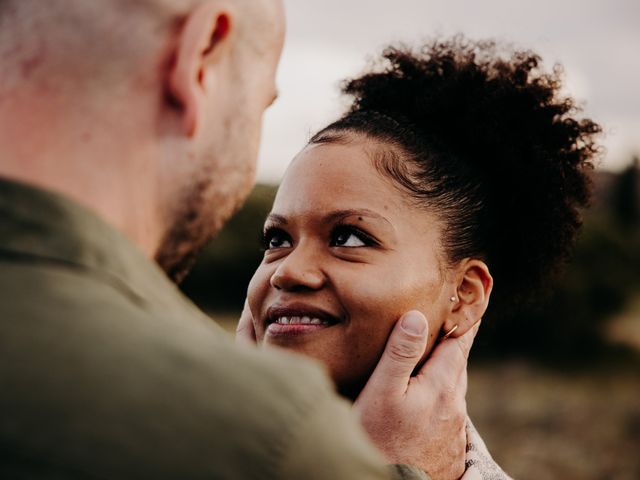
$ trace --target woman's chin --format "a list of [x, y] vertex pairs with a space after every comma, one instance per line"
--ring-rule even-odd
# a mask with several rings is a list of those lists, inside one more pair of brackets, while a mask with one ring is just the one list
[[367, 375], [355, 379], [353, 375], [353, 362], [345, 358], [340, 358], [335, 355], [335, 348], [332, 355], [330, 348], [322, 348], [318, 345], [302, 342], [298, 338], [297, 340], [285, 341], [281, 338], [274, 339], [265, 337], [264, 344], [281, 348], [297, 353], [316, 361], [323, 367], [335, 386], [337, 392], [342, 396], [352, 401], [356, 398], [366, 383]]
[[326, 371], [334, 383], [339, 394], [348, 399], [355, 400], [364, 386], [372, 368], [371, 364], [377, 356], [377, 349], [372, 349], [370, 356], [366, 349], [353, 349], [353, 341], [348, 339], [342, 324], [326, 325], [288, 325], [270, 324], [264, 332], [262, 340], [265, 345], [283, 348], [300, 354], [317, 361]]

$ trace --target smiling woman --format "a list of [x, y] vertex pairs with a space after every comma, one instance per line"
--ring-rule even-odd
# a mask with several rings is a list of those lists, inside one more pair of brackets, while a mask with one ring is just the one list
[[530, 52], [515, 52], [505, 59], [492, 43], [473, 43], [459, 38], [427, 46], [418, 54], [402, 49], [387, 49], [381, 67], [347, 83], [344, 90], [355, 98], [351, 108], [343, 117], [316, 134], [288, 168], [263, 231], [265, 256], [249, 287], [249, 302], [259, 342], [290, 348], [323, 361], [343, 395], [355, 399], [377, 363], [394, 322], [407, 310], [417, 309], [425, 314], [431, 326], [425, 357], [441, 336], [464, 334], [484, 316], [492, 296], [492, 308], [503, 308], [530, 296], [567, 256], [580, 224], [579, 207], [586, 205], [589, 194], [587, 171], [597, 150], [593, 138], [601, 129], [592, 121], [573, 118], [576, 110], [571, 99], [559, 97], [560, 81], [557, 74], [544, 74], [538, 70], [539, 58]]
[[436, 249], [424, 247], [440, 243], [441, 227], [434, 216], [411, 205], [409, 200], [373, 167], [368, 151], [375, 142], [355, 134], [348, 143], [311, 145], [294, 160], [280, 188], [264, 232], [265, 257], [250, 286], [250, 302], [255, 308], [254, 314], [257, 337], [268, 343], [292, 348], [324, 361], [344, 394], [355, 393], [376, 364], [392, 325], [406, 310], [419, 309], [430, 318], [442, 318], [441, 298], [450, 297], [456, 289], [445, 280], [443, 265]]

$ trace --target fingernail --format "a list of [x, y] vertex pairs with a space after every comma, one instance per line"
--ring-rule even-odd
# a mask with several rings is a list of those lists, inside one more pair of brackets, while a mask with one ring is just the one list
[[426, 331], [427, 325], [425, 317], [420, 312], [414, 311], [410, 311], [403, 316], [401, 322], [401, 326], [405, 332], [409, 333], [413, 335], [422, 335]]

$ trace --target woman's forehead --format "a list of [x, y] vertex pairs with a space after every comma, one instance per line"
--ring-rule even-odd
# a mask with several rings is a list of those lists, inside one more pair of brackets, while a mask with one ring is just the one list
[[417, 207], [414, 201], [377, 167], [369, 149], [370, 145], [363, 141], [352, 141], [347, 143], [331, 143], [311, 145], [305, 148], [294, 160], [287, 171], [275, 199], [272, 213], [282, 219], [293, 220], [311, 220], [321, 222], [344, 212], [355, 212], [351, 219], [360, 211], [365, 221], [369, 219], [379, 224], [388, 224], [397, 232], [434, 230], [435, 216], [430, 214], [426, 209]]
[[335, 209], [337, 204], [344, 203], [338, 208], [345, 209], [366, 209], [382, 212], [403, 207], [404, 201], [403, 194], [394, 187], [390, 179], [383, 176], [375, 166], [373, 161], [362, 142], [344, 144], [327, 144], [311, 145], [305, 148], [294, 160], [287, 171], [276, 197], [275, 206], [304, 208], [328, 208]]

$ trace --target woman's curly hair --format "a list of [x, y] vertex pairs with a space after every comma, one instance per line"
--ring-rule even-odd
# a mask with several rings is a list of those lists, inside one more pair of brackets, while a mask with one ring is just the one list
[[435, 212], [444, 224], [444, 250], [451, 263], [470, 257], [483, 259], [488, 265], [495, 281], [491, 309], [513, 306], [536, 292], [568, 257], [581, 224], [580, 208], [587, 205], [590, 197], [590, 170], [599, 151], [595, 138], [602, 128], [589, 119], [578, 118], [579, 109], [574, 100], [561, 94], [561, 69], [557, 66], [550, 74], [540, 70], [541, 59], [536, 53], [499, 48], [493, 41], [473, 42], [458, 35], [452, 39], [436, 41], [417, 51], [404, 47], [385, 49], [382, 58], [369, 73], [345, 82], [342, 91], [353, 98], [350, 108], [344, 116], [316, 134], [309, 143], [337, 142], [349, 132], [362, 134], [390, 146], [376, 156], [375, 165], [421, 205]]

